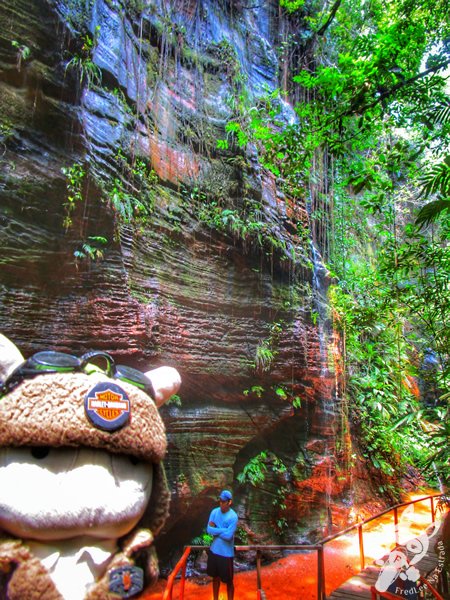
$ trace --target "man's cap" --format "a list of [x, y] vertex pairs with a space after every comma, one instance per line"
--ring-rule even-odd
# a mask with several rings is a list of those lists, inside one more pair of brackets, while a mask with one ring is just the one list
[[220, 500], [224, 500], [227, 501], [232, 500], [232, 495], [230, 491], [228, 490], [224, 490], [220, 493], [219, 498]]

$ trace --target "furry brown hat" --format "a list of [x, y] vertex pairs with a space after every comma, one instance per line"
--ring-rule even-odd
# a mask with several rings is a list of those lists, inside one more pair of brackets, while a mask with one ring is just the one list
[[[166, 439], [164, 425], [155, 404], [147, 394], [136, 386], [122, 381], [118, 382], [98, 373], [87, 375], [83, 373], [47, 373], [24, 381], [0, 400], [0, 447], [37, 446], [64, 447], [83, 446], [107, 450], [112, 453], [125, 454], [153, 463], [158, 463], [163, 459], [166, 449]], [[117, 405], [121, 394], [127, 398], [128, 421], [125, 426], [110, 431], [100, 428], [89, 416], [86, 406], [86, 397], [102, 394], [95, 391], [97, 387], [111, 390], [108, 395], [117, 394]], [[108, 386], [98, 386], [102, 383]]]

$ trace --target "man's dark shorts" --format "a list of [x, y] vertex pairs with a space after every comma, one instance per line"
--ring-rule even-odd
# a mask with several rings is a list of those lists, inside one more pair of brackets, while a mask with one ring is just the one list
[[207, 570], [207, 574], [212, 577], [219, 577], [223, 583], [231, 583], [233, 580], [234, 570], [233, 561], [233, 557], [225, 557], [215, 554], [209, 550], [208, 553]]

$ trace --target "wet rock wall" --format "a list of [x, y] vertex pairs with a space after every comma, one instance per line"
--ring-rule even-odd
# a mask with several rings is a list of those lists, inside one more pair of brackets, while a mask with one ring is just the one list
[[[13, 0], [0, 6], [0, 307], [0, 328], [28, 355], [44, 347], [80, 354], [92, 348], [108, 350], [117, 360], [138, 368], [166, 364], [177, 366], [184, 380], [179, 399], [162, 409], [170, 441], [166, 467], [172, 491], [171, 516], [159, 544], [167, 565], [185, 543], [201, 534], [218, 491], [223, 485], [235, 490], [242, 542], [314, 540], [332, 527], [348, 523], [352, 503], [362, 503], [373, 496], [358, 463], [352, 462], [345, 412], [340, 403], [339, 340], [332, 335], [325, 311], [317, 310], [316, 301], [326, 294], [326, 277], [304, 231], [308, 221], [306, 202], [291, 199], [271, 174], [261, 167], [255, 146], [218, 151], [217, 140], [227, 138], [226, 123], [235, 115], [235, 103], [244, 93], [250, 106], [278, 85], [277, 33], [280, 25], [278, 4], [269, 0], [250, 7], [239, 2], [119, 0]], [[264, 236], [248, 235], [224, 222], [225, 210], [258, 216]], [[264, 476], [258, 483], [249, 476], [237, 478], [251, 462]], [[285, 102], [278, 107], [285, 123], [294, 115]]]

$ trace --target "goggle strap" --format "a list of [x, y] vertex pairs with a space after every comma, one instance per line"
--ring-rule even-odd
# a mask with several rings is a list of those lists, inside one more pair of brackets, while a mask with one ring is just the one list
[[0, 384], [0, 397], [8, 393], [22, 381], [24, 377], [31, 379], [39, 374], [34, 368], [28, 367], [28, 360], [26, 360], [15, 368], [11, 374], [3, 381]]
[[80, 359], [81, 363], [80, 367], [83, 371], [87, 364], [92, 361], [92, 359], [100, 358], [106, 360], [106, 367], [105, 372], [108, 376], [113, 377], [115, 370], [115, 364], [114, 360], [111, 355], [105, 352], [94, 351], [90, 351], [82, 355]]

